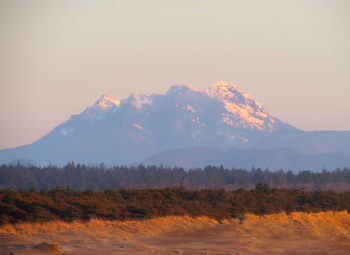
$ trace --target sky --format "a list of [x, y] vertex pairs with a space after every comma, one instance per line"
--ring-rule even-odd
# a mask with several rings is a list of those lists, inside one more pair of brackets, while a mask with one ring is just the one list
[[217, 80], [229, 80], [263, 104], [268, 112], [281, 120], [304, 130], [350, 130], [350, 1], [346, 0], [274, 0], [215, 0], [183, 0], [171, 1], [157, 0], [129, 1], [107, 0], [62, 0], [58, 1], [36, 0], [0, 0], [0, 148], [6, 148], [32, 143], [66, 120], [73, 114], [77, 114], [93, 103], [104, 93], [122, 99], [134, 92], [165, 93], [171, 85], [186, 84], [199, 89], [204, 89]]

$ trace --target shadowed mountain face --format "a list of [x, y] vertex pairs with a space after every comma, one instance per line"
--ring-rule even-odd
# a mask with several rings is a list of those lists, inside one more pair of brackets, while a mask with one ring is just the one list
[[131, 94], [128, 98], [121, 100], [104, 95], [93, 105], [78, 115], [74, 115], [66, 122], [58, 126], [42, 138], [30, 145], [0, 151], [0, 162], [5, 163], [20, 159], [33, 160], [40, 164], [64, 164], [71, 160], [81, 163], [96, 164], [100, 163], [115, 164], [129, 164], [140, 161], [152, 155], [169, 149], [189, 147], [216, 147], [221, 149], [236, 148], [247, 149], [252, 148], [269, 149], [290, 147], [305, 153], [339, 153], [346, 153], [350, 151], [349, 142], [344, 142], [344, 138], [350, 138], [350, 133], [333, 132], [330, 136], [315, 132], [304, 132], [282, 122], [265, 111], [262, 105], [231, 83], [219, 80], [204, 91], [193, 89], [185, 85], [179, 85], [171, 87], [166, 94]]

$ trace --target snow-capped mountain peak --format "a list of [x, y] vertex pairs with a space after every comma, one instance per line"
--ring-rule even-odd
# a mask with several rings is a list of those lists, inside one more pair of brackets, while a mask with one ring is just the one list
[[204, 92], [208, 95], [214, 98], [222, 100], [225, 99], [235, 99], [235, 101], [242, 100], [252, 100], [253, 98], [248, 94], [239, 89], [238, 87], [231, 82], [225, 81], [217, 81], [210, 86]]
[[[74, 115], [35, 143], [35, 149], [38, 153], [37, 159], [50, 160], [54, 162], [65, 163], [69, 160], [92, 163], [98, 162], [113, 163], [126, 163], [135, 162], [159, 151], [190, 146], [215, 146], [221, 148], [237, 147], [242, 148], [249, 148], [267, 137], [274, 131], [295, 130], [295, 128], [278, 120], [265, 111], [261, 104], [257, 103], [254, 99], [230, 82], [218, 81], [205, 90], [199, 90], [186, 85], [179, 85], [173, 86], [164, 94], [145, 94], [133, 93], [128, 97], [120, 100], [108, 95], [103, 95], [93, 104], [78, 115]], [[22, 159], [27, 155], [21, 155]]]
[[84, 115], [91, 118], [98, 118], [116, 108], [120, 106], [121, 101], [109, 95], [101, 95], [99, 99], [91, 106], [86, 109], [83, 113], [83, 115]]
[[217, 81], [204, 90], [195, 89], [185, 84], [175, 85], [170, 88], [165, 95], [148, 93], [144, 94], [140, 93], [133, 93], [126, 99], [121, 101], [109, 95], [103, 95], [90, 107], [85, 110], [85, 115], [94, 120], [100, 119], [108, 113], [112, 113], [117, 108], [130, 106], [138, 111], [143, 110], [147, 107], [163, 107], [159, 105], [154, 105], [154, 99], [160, 97], [169, 100], [171, 99], [177, 105], [185, 104], [184, 107], [189, 112], [195, 114], [198, 107], [201, 108], [200, 104], [206, 105], [211, 100], [216, 101], [220, 106], [221, 110], [216, 113], [221, 119], [220, 123], [225, 127], [240, 128], [249, 130], [266, 131], [271, 132], [276, 130], [275, 124], [277, 120], [264, 110], [263, 106], [252, 98], [251, 96], [240, 89], [232, 83], [227, 81]]
[[109, 95], [102, 95], [99, 100], [96, 101], [94, 105], [100, 108], [105, 109], [112, 107], [119, 106], [121, 101]]
[[[177, 85], [172, 87], [164, 94], [132, 94], [121, 101], [109, 95], [102, 95], [96, 102], [81, 113], [73, 116], [40, 139], [32, 144], [0, 152], [0, 163], [10, 162], [19, 158], [27, 158], [42, 164], [64, 164], [72, 160], [79, 163], [96, 164], [103, 162], [109, 164], [130, 164], [165, 150], [188, 147], [216, 147], [225, 149], [234, 147], [243, 149], [256, 148], [274, 148], [289, 147], [297, 149], [304, 153], [325, 152], [329, 153], [338, 152], [344, 155], [350, 155], [349, 142], [350, 132], [341, 133], [329, 132], [304, 132], [272, 116], [255, 100], [232, 83], [224, 81], [218, 81], [205, 90], [198, 90], [186, 85]], [[337, 159], [336, 167], [340, 166]], [[278, 155], [277, 160], [281, 160]]]
[[221, 122], [231, 126], [240, 126], [247, 129], [258, 130], [273, 131], [273, 125], [276, 121], [265, 111], [263, 105], [253, 99], [254, 98], [237, 87], [237, 86], [230, 82], [226, 81], [217, 81], [204, 91], [207, 95], [211, 97], [220, 101], [223, 105], [226, 111], [222, 114], [222, 118]]

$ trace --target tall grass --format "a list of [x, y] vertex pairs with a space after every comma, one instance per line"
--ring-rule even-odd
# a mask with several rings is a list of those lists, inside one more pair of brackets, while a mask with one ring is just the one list
[[92, 219], [87, 222], [76, 221], [68, 223], [61, 221], [56, 221], [41, 223], [28, 223], [12, 224], [3, 225], [0, 229], [0, 233], [16, 235], [34, 235], [39, 234], [58, 235], [63, 233], [84, 234], [109, 237], [113, 236], [117, 236], [121, 238], [127, 238], [132, 235], [139, 234], [146, 236], [151, 236], [160, 235], [164, 233], [173, 233], [188, 232], [205, 229], [215, 231], [216, 227], [223, 226], [223, 234], [228, 235], [243, 233], [261, 237], [295, 236], [296, 233], [301, 235], [303, 234], [316, 237], [325, 237], [344, 238], [350, 241], [350, 212], [342, 211], [335, 212], [329, 211], [330, 212], [308, 213], [296, 212], [289, 214], [282, 213], [265, 215], [261, 216], [250, 214], [245, 215], [242, 219], [231, 219], [220, 221], [207, 217], [173, 216], [168, 216], [154, 219], [142, 220], [113, 221], [98, 219]]

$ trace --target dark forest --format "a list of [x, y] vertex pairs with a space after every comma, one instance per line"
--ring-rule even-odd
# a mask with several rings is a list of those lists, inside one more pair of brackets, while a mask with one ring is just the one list
[[274, 188], [284, 188], [314, 190], [324, 190], [343, 191], [350, 190], [350, 168], [338, 169], [331, 171], [324, 170], [320, 172], [305, 171], [294, 173], [291, 171], [273, 171], [258, 169], [245, 170], [243, 169], [226, 169], [222, 167], [208, 166], [203, 169], [193, 169], [186, 171], [181, 168], [174, 168], [150, 166], [145, 166], [141, 165], [132, 167], [120, 166], [108, 168], [102, 164], [98, 166], [90, 166], [70, 163], [63, 167], [49, 166], [44, 167], [13, 165], [4, 165], [0, 166], [0, 189], [9, 189], [14, 190], [21, 189], [28, 190], [33, 188], [39, 190], [49, 190], [58, 187], [68, 187], [76, 190], [83, 191], [88, 189], [95, 190], [118, 189], [168, 188], [180, 186], [193, 190], [202, 189], [218, 189], [223, 188], [229, 190], [235, 190], [240, 188], [247, 189], [254, 189], [258, 183], [266, 184]]

